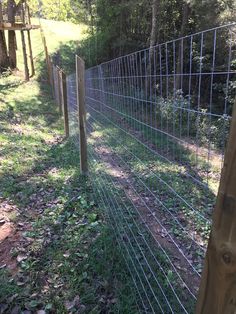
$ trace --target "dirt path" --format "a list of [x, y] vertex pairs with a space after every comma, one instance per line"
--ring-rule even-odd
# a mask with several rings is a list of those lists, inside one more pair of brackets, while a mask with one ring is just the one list
[[[136, 209], [140, 220], [140, 223], [145, 225], [145, 226], [155, 240], [157, 247], [161, 247], [169, 252], [172, 260], [173, 271], [180, 274], [179, 280], [182, 287], [188, 287], [191, 292], [196, 295], [200, 280], [199, 276], [193, 272], [191, 266], [187, 261], [185, 257], [191, 253], [184, 248], [184, 243], [180, 243], [179, 239], [174, 239], [169, 230], [168, 221], [168, 217], [162, 213], [162, 210], [155, 204], [155, 200], [151, 194], [146, 191], [142, 193], [137, 192], [136, 182], [137, 178], [132, 175], [131, 171], [124, 167], [124, 165], [115, 153], [111, 151], [111, 149], [97, 140], [94, 148], [97, 154], [105, 166], [107, 173], [111, 175], [116, 180], [117, 188], [120, 188]], [[191, 249], [193, 253], [196, 248], [193, 244]]]

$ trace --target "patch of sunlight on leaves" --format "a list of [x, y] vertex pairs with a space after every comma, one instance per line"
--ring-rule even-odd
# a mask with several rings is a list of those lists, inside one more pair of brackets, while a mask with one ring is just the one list
[[96, 139], [97, 138], [101, 138], [102, 137], [104, 132], [102, 131], [93, 131], [91, 134], [92, 137]]

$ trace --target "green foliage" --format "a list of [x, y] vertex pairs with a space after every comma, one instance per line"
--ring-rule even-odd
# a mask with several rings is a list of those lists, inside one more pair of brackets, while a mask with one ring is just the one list
[[207, 113], [207, 109], [200, 109], [199, 113], [192, 111], [187, 110], [193, 107], [191, 101], [189, 101], [188, 97], [184, 97], [180, 94], [177, 98], [175, 97], [170, 97], [166, 99], [162, 98], [158, 98], [156, 108], [156, 120], [159, 121], [157, 126], [161, 127], [158, 117], [162, 116], [162, 120], [163, 128], [168, 125], [173, 135], [178, 134], [191, 140], [191, 138], [197, 138], [198, 145], [202, 145], [206, 147], [209, 145], [216, 150], [223, 149], [225, 144], [225, 139], [229, 135], [230, 121], [230, 116], [226, 115], [226, 114], [221, 117], [210, 117]]
[[40, 17], [46, 19], [50, 19], [58, 21], [62, 21], [79, 22], [83, 22], [85, 13], [84, 6], [79, 1], [67, 0], [30, 0], [29, 3], [31, 9], [32, 15], [36, 17]]
[[[152, 17], [151, 5], [152, 1], [148, 0], [143, 0], [139, 1], [135, 0], [122, 1], [114, 0], [93, 0], [88, 2], [90, 3], [90, 8], [87, 13], [91, 18], [87, 20], [91, 30], [91, 38], [94, 42], [98, 37], [102, 49], [97, 48], [98, 60], [107, 60], [148, 46], [150, 37]], [[157, 20], [158, 26], [157, 43], [163, 42], [177, 37], [181, 35], [186, 35], [193, 32], [213, 27], [226, 22], [233, 21], [233, 13], [232, 9], [235, 5], [234, 0], [221, 1], [223, 0], [199, 1], [193, 0], [189, 1], [183, 0], [166, 1], [160, 0], [158, 8], [158, 15]], [[183, 26], [183, 7], [188, 4], [189, 8], [189, 14], [187, 17], [187, 24]]]

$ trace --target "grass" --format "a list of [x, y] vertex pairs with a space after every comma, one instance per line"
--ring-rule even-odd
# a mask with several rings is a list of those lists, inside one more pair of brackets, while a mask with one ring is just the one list
[[[195, 226], [200, 232], [203, 227], [202, 236], [208, 237], [208, 231], [205, 235], [206, 222], [195, 213], [198, 212], [209, 219], [211, 213], [211, 209], [215, 200], [215, 194], [209, 189], [200, 185], [196, 184], [196, 182], [186, 175], [186, 171], [184, 167], [175, 162], [169, 162], [156, 155], [146, 147], [141, 145], [139, 141], [125, 133], [126, 129], [125, 125], [120, 128], [116, 128], [117, 122], [116, 118], [112, 117], [105, 119], [101, 118], [96, 114], [92, 114], [100, 123], [96, 127], [97, 136], [103, 139], [104, 143], [112, 148], [130, 171], [142, 181], [142, 187], [139, 187], [140, 191], [145, 190], [145, 185], [156, 192], [163, 205], [174, 210], [174, 208], [180, 208], [177, 210], [183, 212], [186, 217], [187, 222], [191, 216], [191, 221], [194, 222]], [[189, 206], [184, 203], [183, 199], [194, 208], [196, 212]], [[106, 128], [101, 128], [101, 125], [106, 125]], [[177, 193], [175, 195], [170, 187]]]
[[[107, 100], [115, 109], [119, 108], [119, 114], [126, 123], [125, 128], [130, 129], [129, 132], [139, 134], [141, 141], [148, 144], [156, 149], [158, 153], [176, 164], [182, 165], [190, 175], [202, 183], [209, 186], [213, 193], [216, 195], [218, 190], [219, 177], [219, 173], [221, 169], [221, 152], [213, 149], [213, 138], [210, 145], [207, 139], [204, 146], [201, 142], [200, 136], [194, 129], [196, 122], [196, 117], [191, 117], [190, 127], [191, 126], [189, 133], [187, 130], [187, 117], [181, 112], [175, 113], [174, 118], [161, 111], [168, 110], [161, 102], [163, 100], [157, 100], [157, 104], [156, 107], [164, 107], [162, 108], [150, 108], [150, 105], [140, 101], [134, 103], [131, 101], [128, 107], [121, 101], [116, 100], [115, 103], [113, 97], [108, 95]], [[200, 133], [203, 126], [199, 126], [199, 133]], [[208, 149], [212, 149], [208, 157]], [[182, 122], [180, 122], [180, 113], [182, 116]], [[212, 155], [216, 157], [212, 160]], [[162, 115], [162, 119], [158, 118]], [[193, 134], [189, 134], [191, 130]]]
[[[157, 249], [157, 244], [145, 226], [143, 222], [148, 220], [150, 213], [142, 213], [144, 205], [141, 201], [137, 201], [138, 194], [144, 195], [144, 189], [140, 190], [137, 195], [130, 198], [124, 192], [127, 183], [137, 189], [132, 180], [132, 174], [127, 172], [127, 168], [121, 160], [117, 160], [116, 153], [122, 154], [122, 147], [117, 148], [117, 143], [109, 141], [115, 129], [110, 128], [106, 125], [105, 132], [100, 128], [98, 124], [91, 121], [94, 129], [90, 136], [89, 143], [90, 157], [93, 161], [90, 166], [93, 176], [98, 194], [100, 194], [100, 201], [107, 212], [109, 216], [116, 236], [132, 274], [133, 280], [138, 283], [143, 282], [139, 286], [139, 290], [144, 306], [148, 311], [152, 311], [150, 307], [150, 299], [156, 314], [160, 311], [158, 301], [165, 313], [168, 313], [169, 308], [163, 295], [163, 291], [171, 305], [175, 313], [182, 313], [182, 309], [171, 289], [167, 278], [172, 282], [174, 289], [177, 289], [179, 283], [178, 279], [173, 271], [169, 261], [160, 249]], [[194, 305], [190, 296], [184, 296], [185, 291], [177, 291], [180, 299], [189, 300], [183, 302], [186, 308], [191, 312]], [[104, 158], [95, 153], [100, 144], [106, 152], [110, 149], [111, 159], [103, 160]], [[119, 179], [119, 167], [121, 167], [124, 176], [128, 176], [127, 180], [122, 184], [122, 178]], [[165, 251], [171, 257], [171, 253], [166, 246]], [[162, 291], [158, 288], [157, 281], [161, 287]], [[111, 160], [117, 163], [115, 167]], [[126, 156], [127, 160], [130, 160], [130, 156]], [[148, 297], [144, 294], [148, 290]], [[99, 141], [102, 137], [102, 143]], [[173, 257], [173, 261], [177, 257]], [[115, 168], [115, 173], [112, 172]], [[143, 221], [141, 219], [142, 215]]]
[[[7, 258], [1, 258], [0, 279], [0, 305], [1, 313], [21, 312], [27, 310], [34, 312], [42, 310], [48, 313], [136, 313], [137, 309], [135, 293], [123, 259], [116, 245], [116, 241], [101, 209], [96, 202], [96, 197], [89, 181], [79, 174], [79, 152], [72, 141], [63, 139], [63, 121], [51, 96], [50, 88], [42, 77], [42, 73], [38, 72], [38, 80], [34, 79], [27, 83], [14, 76], [4, 76], [0, 78], [0, 201], [12, 208], [9, 212], [2, 211], [7, 222], [13, 228], [10, 237], [2, 242], [1, 246], [7, 254]], [[56, 51], [60, 46], [60, 40], [78, 40], [83, 32], [76, 34], [77, 26], [61, 22], [43, 21], [50, 51]], [[43, 62], [42, 48], [38, 31], [32, 31], [32, 37], [34, 50], [38, 58], [37, 69], [41, 71]], [[13, 268], [8, 267], [11, 261]]]
[[[41, 24], [46, 40], [47, 45], [50, 56], [51, 55], [57, 52], [61, 44], [62, 45], [66, 46], [73, 43], [73, 47], [78, 47], [81, 41], [87, 38], [87, 26], [83, 24], [74, 24], [69, 22], [65, 23], [65, 22], [49, 20], [33, 18], [32, 20], [32, 24], [37, 25]], [[34, 60], [36, 64], [36, 75], [39, 75], [42, 70], [42, 62], [44, 59], [44, 49], [42, 41], [40, 29], [36, 29], [31, 31], [31, 36], [32, 48]], [[16, 35], [18, 48], [17, 57], [17, 66], [20, 71], [24, 72], [24, 67], [22, 51], [21, 44], [21, 36], [19, 31], [16, 31]], [[71, 55], [67, 57], [71, 58], [72, 56], [72, 51], [70, 51]], [[28, 45], [27, 36], [25, 39]], [[63, 52], [62, 55], [63, 58]], [[27, 65], [30, 66], [30, 64]]]

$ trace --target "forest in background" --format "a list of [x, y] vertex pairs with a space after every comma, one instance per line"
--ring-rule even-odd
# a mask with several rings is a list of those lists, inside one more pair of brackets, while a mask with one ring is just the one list
[[[47, 0], [41, 0], [39, 7], [34, 1], [34, 15], [47, 19], [55, 19], [87, 24], [87, 34], [85, 39], [78, 43], [63, 44], [54, 56], [54, 63], [69, 69], [68, 73], [74, 71], [74, 59], [66, 57], [69, 49], [71, 54], [77, 53], [84, 59], [87, 68], [142, 49], [155, 46], [168, 41], [208, 29], [234, 22], [236, 15], [236, 0], [230, 0], [117, 0], [58, 0], [53, 4]], [[209, 118], [203, 114], [197, 122], [194, 117], [191, 125], [193, 134], [196, 128], [201, 130], [201, 143], [208, 143], [209, 138], [219, 138], [215, 143], [215, 147], [220, 148], [223, 144], [221, 132], [228, 134], [229, 122], [236, 91], [235, 76], [231, 75], [229, 79], [229, 92], [227, 96], [228, 102], [227, 110], [223, 110], [226, 97], [225, 75], [219, 75], [214, 78], [213, 94], [214, 112], [218, 114], [225, 112], [224, 118], [213, 119], [213, 125], [209, 132]], [[192, 49], [192, 72], [199, 72], [200, 66], [204, 72], [211, 72], [214, 47], [214, 38], [209, 34], [203, 38], [203, 55], [201, 59], [201, 39], [198, 35], [193, 38]], [[180, 87], [180, 75], [177, 83], [171, 78], [168, 83], [170, 89], [180, 96], [163, 95], [163, 91], [157, 90], [157, 94], [162, 94], [161, 102], [166, 103], [163, 109], [167, 114], [167, 125], [178, 120], [172, 109], [173, 99], [179, 103], [181, 107], [188, 106], [189, 92], [188, 75]], [[173, 72], [176, 66], [176, 73], [189, 73], [190, 61], [190, 40], [186, 38], [184, 42], [184, 47], [181, 48], [181, 41], [176, 41], [175, 48], [175, 57], [170, 46], [168, 52], [169, 73]], [[230, 34], [222, 32], [217, 38], [215, 71], [225, 71], [228, 61]], [[205, 86], [205, 92], [201, 99], [200, 109], [206, 112], [209, 108], [209, 96], [211, 80], [209, 75], [202, 78], [202, 86]], [[192, 79], [192, 108], [196, 109], [198, 105], [198, 75]], [[143, 71], [148, 70], [149, 56], [143, 52], [139, 61]], [[162, 66], [158, 65], [159, 61], [156, 62], [156, 72], [165, 73], [165, 51], [162, 50]], [[236, 69], [235, 45], [231, 46], [231, 72]], [[148, 84], [154, 88], [155, 83], [153, 79], [148, 82], [143, 77], [143, 85]], [[148, 101], [153, 101], [154, 95], [145, 95]], [[181, 52], [183, 57], [181, 67]], [[183, 123], [187, 125], [187, 118]], [[175, 64], [171, 61], [175, 58]], [[135, 68], [135, 64], [131, 65]]]
[[[145, 95], [145, 101], [153, 101], [157, 93], [160, 97], [160, 103], [166, 103], [163, 110], [168, 111], [167, 118], [168, 124], [176, 120], [175, 113], [173, 117], [172, 104], [177, 101], [180, 107], [190, 106], [190, 93], [191, 95], [191, 105], [194, 110], [198, 108], [205, 112], [212, 106], [208, 104], [211, 97], [215, 114], [220, 114], [224, 112], [223, 124], [227, 125], [224, 129], [228, 129], [229, 121], [236, 92], [235, 74], [230, 74], [226, 83], [225, 74], [215, 76], [212, 88], [211, 72], [235, 71], [236, 67], [236, 46], [232, 38], [232, 34], [226, 29], [219, 33], [216, 40], [210, 33], [201, 38], [195, 35], [191, 42], [189, 38], [175, 41], [175, 46], [157, 48], [158, 44], [162, 43], [204, 30], [231, 23], [236, 19], [236, 0], [210, 0], [206, 1], [188, 0], [176, 0], [172, 1], [156, 0], [82, 0], [78, 1], [70, 0], [29, 0], [32, 16], [47, 20], [56, 20], [85, 25], [85, 36], [79, 41], [62, 42], [59, 48], [52, 56], [53, 62], [65, 70], [67, 74], [73, 73], [75, 68], [74, 55], [78, 54], [84, 59], [87, 69], [103, 62], [149, 47], [154, 48], [147, 53], [143, 51], [137, 61], [143, 74], [140, 84], [149, 88], [153, 93], [146, 93], [137, 85], [138, 93]], [[201, 115], [204, 121], [192, 122], [203, 129], [203, 142], [208, 142], [209, 137], [215, 136], [216, 130], [221, 130], [222, 123], [221, 118], [216, 120], [212, 131], [208, 132], [208, 119], [205, 115]], [[164, 75], [169, 72], [172, 76], [165, 81], [169, 88], [167, 92], [160, 90], [160, 84], [153, 77], [147, 80], [144, 76], [155, 75], [158, 73]], [[209, 73], [202, 78], [198, 74], [191, 78], [191, 89], [189, 89], [189, 80], [188, 73], [199, 73], [199, 71]], [[200, 85], [205, 87], [205, 93], [199, 98]], [[7, 7], [12, 2], [18, 6], [20, 2], [9, 0], [5, 2]], [[124, 62], [122, 73], [127, 76], [127, 66]], [[130, 65], [134, 71], [137, 66], [133, 59]], [[218, 148], [222, 146], [222, 140], [215, 144]], [[155, 69], [151, 65], [155, 58]], [[11, 46], [15, 48], [14, 39]], [[12, 59], [9, 52], [9, 62]], [[214, 96], [209, 96], [212, 90]], [[226, 109], [226, 98], [228, 104]], [[168, 63], [168, 67], [164, 64]]]
[[34, 16], [40, 16], [41, 18], [66, 21], [70, 21], [76, 23], [86, 23], [89, 27], [90, 35], [85, 44], [89, 50], [85, 56], [87, 63], [91, 66], [134, 51], [192, 33], [235, 21], [236, 13], [236, 0], [230, 0], [139, 0], [81, 0], [77, 1], [73, 0], [31, 0], [30, 4], [32, 8]]

